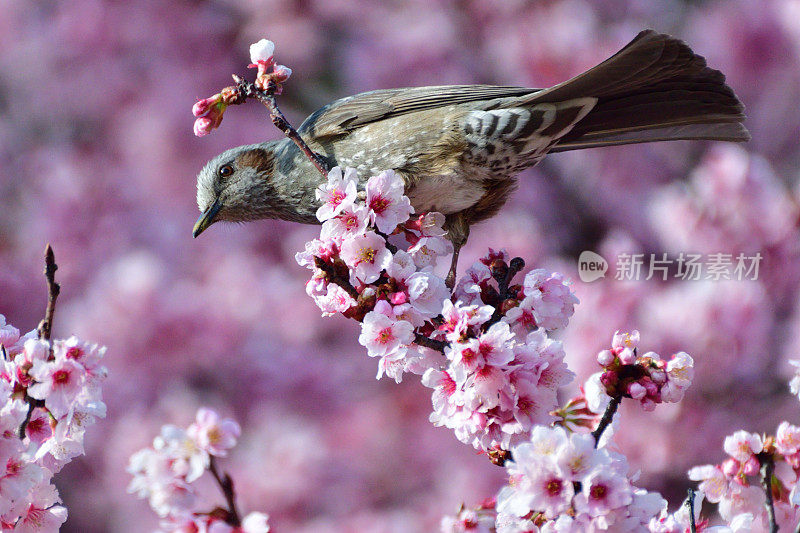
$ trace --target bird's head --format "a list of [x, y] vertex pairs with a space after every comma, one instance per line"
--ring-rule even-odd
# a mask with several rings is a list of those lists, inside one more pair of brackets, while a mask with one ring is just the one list
[[195, 238], [212, 224], [218, 221], [241, 222], [279, 216], [274, 211], [272, 198], [275, 194], [271, 181], [275, 166], [275, 150], [271, 143], [242, 146], [230, 149], [210, 160], [197, 176], [197, 202], [201, 215], [194, 227], [193, 234]]

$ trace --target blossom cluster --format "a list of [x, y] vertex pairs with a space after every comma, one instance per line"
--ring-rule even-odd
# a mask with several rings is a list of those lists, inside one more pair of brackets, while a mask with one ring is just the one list
[[280, 84], [286, 81], [292, 75], [292, 70], [288, 67], [276, 63], [274, 57], [275, 44], [271, 41], [264, 38], [250, 46], [250, 53], [251, 63], [248, 68], [257, 68], [257, 76], [255, 84], [259, 89], [268, 90], [270, 84], [275, 85], [274, 94], [281, 94], [282, 89]]
[[[539, 269], [528, 272], [522, 285], [511, 283], [524, 264], [518, 257], [509, 261], [504, 251], [493, 251], [469, 268], [452, 291], [433, 270], [440, 255], [452, 252], [452, 245], [445, 239], [444, 216], [436, 212], [410, 217], [414, 210], [404, 192], [404, 180], [391, 170], [369, 178], [360, 192], [356, 170], [335, 168], [316, 192], [321, 204], [316, 215], [322, 223], [320, 238], [307, 243], [305, 251], [297, 254], [298, 263], [314, 271], [306, 289], [325, 315], [340, 313], [363, 322], [359, 340], [370, 356], [379, 358], [378, 378], [385, 374], [400, 382], [405, 371], [423, 375], [422, 383], [433, 390], [433, 424], [453, 429], [458, 439], [484, 451], [507, 449], [515, 440], [524, 439], [534, 424], [552, 422], [558, 388], [571, 380], [573, 375], [565, 366], [562, 344], [548, 337], [548, 332], [564, 327], [578, 302], [562, 275]], [[400, 248], [387, 240], [392, 233], [404, 239], [406, 244]]]
[[[250, 46], [250, 58], [251, 62], [248, 68], [257, 68], [256, 87], [264, 91], [270, 90], [275, 94], [282, 94], [282, 84], [292, 75], [292, 69], [276, 63], [274, 57], [275, 44], [267, 39], [262, 39]], [[199, 137], [207, 135], [220, 126], [225, 110], [229, 105], [241, 103], [242, 96], [236, 86], [228, 86], [213, 96], [198, 100], [192, 108], [193, 115], [197, 117], [194, 123], [194, 134]]]
[[39, 338], [37, 329], [23, 335], [0, 314], [0, 350], [3, 356], [0, 368], [0, 471], [0, 524], [3, 531], [54, 532], [67, 520], [67, 509], [61, 505], [58, 491], [52, 483], [52, 477], [74, 458], [84, 453], [83, 443], [86, 429], [94, 423], [97, 417], [105, 417], [106, 408], [101, 399], [101, 383], [108, 373], [100, 363], [105, 353], [104, 347], [84, 342], [73, 336], [65, 340], [48, 340]]
[[669, 360], [664, 360], [654, 352], [648, 352], [639, 357], [637, 348], [640, 338], [639, 332], [635, 330], [629, 333], [616, 331], [613, 337], [611, 349], [602, 350], [597, 357], [598, 363], [603, 367], [603, 371], [593, 374], [586, 383], [585, 393], [589, 407], [594, 412], [602, 412], [613, 396], [618, 398], [625, 397], [637, 400], [645, 411], [653, 410], [656, 404], [668, 402], [679, 402], [690, 385], [694, 376], [694, 360], [683, 351], [673, 355]]
[[232, 481], [226, 476], [221, 478], [214, 462], [214, 457], [225, 457], [228, 451], [235, 446], [241, 431], [239, 424], [231, 419], [223, 419], [212, 409], [200, 408], [193, 423], [186, 429], [171, 425], [164, 425], [150, 447], [142, 449], [131, 456], [127, 471], [134, 476], [127, 490], [143, 499], [147, 499], [151, 507], [162, 520], [161, 527], [168, 532], [203, 531], [218, 533], [265, 533], [269, 532], [268, 515], [254, 512], [239, 520], [236, 510], [219, 507], [204, 512], [200, 508], [200, 499], [194, 483], [208, 469], [219, 483], [229, 485], [221, 489], [230, 491], [232, 499]]
[[513, 459], [505, 464], [509, 477], [509, 484], [501, 489], [497, 497], [497, 531], [510, 533], [534, 530], [531, 526], [535, 524], [539, 531], [573, 532], [602, 530], [623, 531], [641, 531], [666, 506], [666, 502], [659, 494], [636, 487], [625, 457], [606, 448], [595, 448], [595, 439], [590, 433], [569, 433], [562, 427], [538, 426], [531, 433], [530, 440], [510, 448]]
[[[748, 515], [765, 526], [769, 523], [765, 505], [766, 498], [763, 477], [768, 474], [767, 485], [770, 491], [775, 513], [776, 522], [781, 529], [794, 530], [800, 521], [800, 488], [798, 484], [800, 472], [800, 428], [785, 421], [780, 423], [774, 436], [766, 436], [740, 430], [725, 438], [723, 448], [728, 457], [721, 464], [696, 466], [689, 471], [689, 478], [700, 482], [698, 489], [709, 502], [717, 504], [717, 511], [724, 520], [732, 521], [741, 515]], [[773, 465], [769, 474], [765, 467], [769, 464]]]

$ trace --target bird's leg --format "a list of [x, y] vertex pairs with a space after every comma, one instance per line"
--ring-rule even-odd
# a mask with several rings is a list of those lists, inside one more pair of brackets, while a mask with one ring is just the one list
[[450, 269], [445, 280], [446, 286], [451, 290], [454, 288], [457, 274], [457, 266], [459, 254], [462, 244], [454, 244], [454, 251], [453, 251]]
[[469, 224], [463, 215], [458, 214], [448, 216], [445, 225], [447, 232], [447, 237], [452, 243], [454, 249], [451, 262], [451, 267], [445, 280], [446, 286], [452, 290], [455, 285], [457, 274], [457, 266], [460, 249], [466, 242], [469, 235]]

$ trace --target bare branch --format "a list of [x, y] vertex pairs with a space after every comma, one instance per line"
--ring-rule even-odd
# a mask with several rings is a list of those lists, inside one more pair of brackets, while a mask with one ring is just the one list
[[249, 82], [238, 76], [234, 75], [233, 78], [237, 85], [240, 94], [247, 98], [256, 98], [266, 107], [270, 114], [271, 119], [274, 125], [279, 129], [298, 146], [324, 177], [327, 177], [328, 171], [328, 165], [323, 158], [312, 150], [301, 137], [297, 131], [288, 121], [278, 107], [276, 101], [274, 92], [277, 87], [271, 81], [266, 91], [259, 90], [253, 83]]
[[690, 533], [697, 533], [697, 528], [695, 520], [695, 512], [694, 505], [695, 491], [691, 487], [688, 491], [688, 496], [686, 504], [689, 509]]
[[226, 500], [228, 516], [228, 523], [235, 527], [241, 527], [241, 518], [235, 503], [235, 493], [232, 478], [226, 473], [220, 473], [217, 467], [215, 456], [210, 456], [209, 470], [214, 478], [217, 482]]
[[621, 396], [612, 396], [610, 401], [596, 429], [592, 433], [592, 435], [595, 439], [595, 446], [596, 448], [603, 433], [613, 420], [613, 417], [617, 410], [621, 402], [622, 398]]
[[775, 466], [773, 457], [769, 454], [759, 454], [759, 459], [761, 463], [761, 481], [763, 490], [764, 488], [766, 499], [765, 504], [769, 521], [771, 533], [777, 533], [778, 531], [774, 506], [772, 490], [772, 480]]
[[45, 315], [44, 319], [38, 324], [38, 335], [40, 339], [49, 340], [51, 336], [56, 301], [60, 293], [60, 286], [55, 280], [55, 273], [58, 268], [51, 245], [47, 244], [45, 252], [45, 268], [44, 273], [46, 277], [48, 290], [48, 298]]

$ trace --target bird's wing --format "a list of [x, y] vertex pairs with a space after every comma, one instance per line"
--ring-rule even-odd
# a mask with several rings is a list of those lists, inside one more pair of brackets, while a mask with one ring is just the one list
[[395, 116], [438, 107], [477, 101], [519, 97], [530, 95], [540, 90], [520, 87], [480, 85], [452, 85], [379, 90], [367, 92], [341, 99], [322, 108], [307, 118], [299, 128], [300, 132], [318, 138], [342, 135], [367, 124]]

